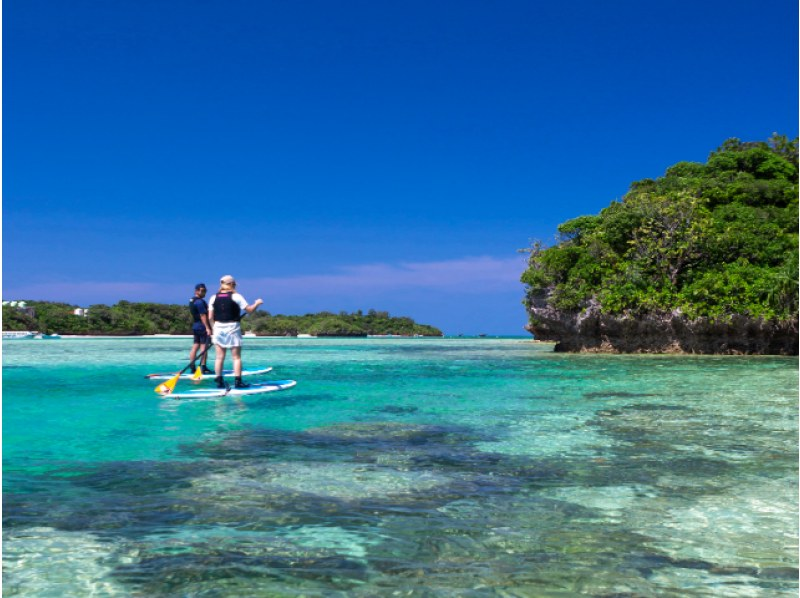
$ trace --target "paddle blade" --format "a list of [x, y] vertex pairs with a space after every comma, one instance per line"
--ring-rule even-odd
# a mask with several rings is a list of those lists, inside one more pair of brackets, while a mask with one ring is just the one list
[[198, 367], [194, 373], [191, 378], [194, 382], [201, 379], [203, 374], [202, 373], [201, 367]]
[[159, 385], [155, 388], [155, 392], [161, 394], [167, 394], [171, 393], [174, 389], [180, 377], [180, 373], [175, 376], [169, 380]]

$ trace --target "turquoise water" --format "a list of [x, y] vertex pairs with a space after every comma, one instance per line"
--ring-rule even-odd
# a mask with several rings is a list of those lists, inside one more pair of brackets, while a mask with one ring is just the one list
[[518, 339], [247, 339], [244, 354], [245, 366], [274, 366], [270, 378], [298, 380], [295, 389], [242, 399], [182, 401], [160, 399], [143, 375], [184, 366], [188, 340], [130, 338], [3, 342], [3, 595], [12, 596], [646, 596], [797, 596], [798, 587], [798, 365], [797, 358], [563, 355], [552, 353], [551, 346]]

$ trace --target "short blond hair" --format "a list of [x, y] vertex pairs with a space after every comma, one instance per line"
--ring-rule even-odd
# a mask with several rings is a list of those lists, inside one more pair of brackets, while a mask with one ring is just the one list
[[224, 291], [233, 289], [236, 285], [236, 281], [232, 275], [223, 275], [220, 280], [220, 290]]

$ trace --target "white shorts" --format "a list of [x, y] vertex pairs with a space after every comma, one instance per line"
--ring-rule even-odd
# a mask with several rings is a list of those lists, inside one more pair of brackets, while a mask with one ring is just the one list
[[241, 327], [238, 322], [215, 322], [213, 328], [213, 335], [212, 339], [214, 344], [224, 348], [238, 347], [242, 345], [242, 336]]

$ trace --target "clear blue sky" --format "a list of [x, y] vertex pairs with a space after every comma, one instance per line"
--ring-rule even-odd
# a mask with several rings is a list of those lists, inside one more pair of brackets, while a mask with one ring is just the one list
[[593, 214], [624, 194], [632, 181], [661, 175], [667, 167], [681, 160], [704, 161], [727, 137], [765, 141], [774, 131], [794, 138], [798, 133], [797, 2], [787, 0], [572, 1], [304, 1], [4, 0], [3, 13], [3, 298], [59, 300], [82, 305], [126, 300], [183, 303], [199, 280], [212, 287], [222, 274], [233, 274], [248, 301], [262, 296], [271, 313], [380, 309], [440, 326], [448, 333], [520, 334], [526, 321], [519, 278], [525, 263], [517, 251], [535, 239], [553, 242], [557, 224], [581, 214]]

